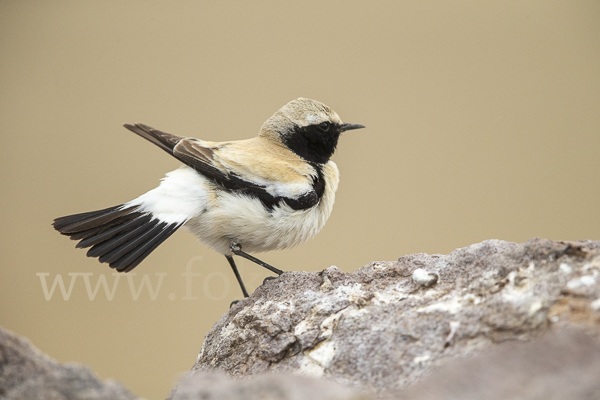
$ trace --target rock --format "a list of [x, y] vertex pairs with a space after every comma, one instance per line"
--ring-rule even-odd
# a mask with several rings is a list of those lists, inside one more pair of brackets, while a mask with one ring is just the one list
[[[493, 346], [470, 358], [452, 360], [443, 367], [436, 369], [422, 380], [409, 388], [382, 398], [412, 400], [493, 400], [510, 399], [533, 400], [539, 399], [550, 400], [583, 400], [600, 399], [600, 344], [580, 329], [558, 329], [531, 342], [509, 341]], [[377, 397], [372, 393], [360, 393], [323, 378], [313, 378], [291, 374], [257, 374], [244, 379], [229, 376], [222, 372], [207, 372], [201, 371], [184, 379], [169, 400], [207, 400], [228, 399], [232, 400], [277, 399], [300, 400], [304, 399], [341, 400], [360, 399], [373, 400]]]
[[358, 392], [342, 386], [326, 379], [287, 374], [258, 374], [249, 379], [240, 379], [229, 376], [223, 373], [211, 372], [200, 372], [183, 380], [168, 400], [219, 400], [223, 399], [232, 400], [310, 400], [314, 399], [325, 400], [365, 400], [374, 399], [373, 395]]
[[422, 381], [402, 392], [398, 397], [408, 400], [491, 400], [514, 399], [531, 400], [535, 399], [554, 400], [600, 399], [600, 345], [582, 331], [570, 329], [562, 329], [533, 342], [506, 342], [486, 350], [481, 354], [470, 359], [453, 361], [433, 373]]
[[573, 325], [586, 327], [591, 333], [598, 335], [600, 324], [599, 299], [600, 241], [558, 242], [541, 239], [534, 239], [522, 244], [491, 240], [453, 251], [448, 255], [415, 254], [401, 257], [397, 262], [375, 262], [347, 274], [333, 266], [318, 273], [288, 272], [258, 288], [250, 298], [243, 299], [218, 321], [208, 334], [190, 376], [217, 369], [239, 378], [266, 372], [296, 373], [326, 377], [350, 387], [376, 390], [381, 395], [396, 393], [423, 378], [433, 369], [478, 353], [509, 340], [533, 340], [545, 332]]
[[[289, 272], [264, 284], [249, 298], [243, 299], [218, 321], [208, 334], [194, 367], [170, 396], [171, 400], [202, 399], [307, 399], [344, 400], [402, 398], [407, 400], [436, 399], [595, 399], [600, 398], [600, 251], [600, 241], [558, 242], [541, 239], [534, 239], [522, 244], [491, 240], [456, 250], [448, 255], [416, 254], [402, 257], [396, 262], [375, 262], [347, 274], [333, 266], [317, 273]], [[115, 381], [101, 382], [88, 367], [76, 364], [60, 364], [34, 348], [29, 341], [0, 328], [0, 398], [4, 400], [27, 399], [77, 400], [112, 399], [138, 399]]]
[[139, 398], [112, 379], [103, 383], [88, 367], [78, 364], [61, 364], [42, 353], [27, 340], [0, 327], [0, 398], [4, 400], [51, 400], [130, 400]]

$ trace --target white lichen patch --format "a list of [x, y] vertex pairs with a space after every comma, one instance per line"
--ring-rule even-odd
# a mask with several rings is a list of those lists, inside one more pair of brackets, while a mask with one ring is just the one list
[[441, 312], [446, 312], [450, 314], [455, 314], [461, 309], [468, 306], [477, 305], [485, 301], [480, 297], [469, 293], [463, 296], [457, 296], [430, 304], [426, 306], [417, 309], [416, 312], [429, 313], [438, 311]]
[[449, 324], [450, 331], [445, 340], [445, 345], [449, 345], [451, 343], [455, 336], [460, 326], [460, 321], [450, 321]]
[[321, 377], [324, 373], [324, 368], [317, 362], [310, 357], [306, 355], [300, 358], [299, 365], [299, 373], [305, 375], [317, 377]]
[[561, 263], [559, 266], [559, 271], [565, 275], [568, 275], [572, 273], [573, 270], [571, 266], [565, 263]]
[[418, 364], [422, 363], [431, 359], [431, 355], [429, 354], [423, 354], [425, 355], [418, 356], [413, 358], [413, 363]]
[[372, 269], [373, 267], [373, 270], [380, 271], [382, 271], [386, 269], [390, 266], [390, 263], [388, 262], [373, 262], [371, 266]]
[[531, 304], [531, 305], [528, 311], [528, 316], [532, 316], [536, 313], [541, 309], [542, 309], [543, 305], [542, 301], [540, 301], [538, 300]]
[[566, 285], [567, 289], [573, 290], [585, 287], [593, 286], [596, 282], [596, 277], [592, 275], [586, 275], [570, 280]]
[[348, 301], [362, 306], [362, 305], [366, 304], [367, 293], [363, 289], [363, 285], [356, 283], [347, 285], [339, 286], [334, 289], [329, 291], [328, 297], [328, 303], [336, 303], [340, 300]]
[[285, 302], [276, 302], [269, 300], [262, 302], [256, 302], [251, 308], [242, 310], [238, 315], [245, 315], [249, 313], [257, 315], [267, 315], [278, 314], [282, 312], [289, 314], [291, 309], [295, 308], [292, 304]]
[[322, 303], [319, 303], [312, 307], [310, 314], [308, 315], [302, 320], [294, 327], [294, 335], [299, 336], [303, 334], [312, 328], [313, 329], [317, 326], [316, 320], [321, 319], [317, 316], [323, 312], [324, 308]]
[[595, 311], [600, 311], [600, 298], [598, 298], [590, 304], [590, 307]]
[[533, 291], [530, 273], [532, 273], [533, 267], [532, 268], [533, 263], [530, 263], [530, 267], [524, 271], [519, 272], [513, 271], [508, 274], [508, 283], [502, 291], [502, 300], [518, 305], [530, 302], [533, 295]]
[[[294, 336], [299, 336], [311, 329], [315, 328], [317, 324], [318, 316], [322, 311], [322, 307], [319, 305], [315, 305], [312, 309], [310, 314], [296, 325], [293, 332]], [[330, 337], [337, 326], [342, 315], [347, 309], [343, 309], [331, 315], [323, 320], [318, 328], [322, 331], [319, 335], [320, 338], [328, 339]]]
[[481, 304], [484, 300], [483, 298], [475, 295], [471, 293], [464, 295], [461, 301], [463, 305], [463, 306], [472, 305], [477, 305]]
[[308, 331], [308, 330], [312, 325], [312, 319], [313, 318], [309, 317], [301, 321], [294, 327], [294, 332], [292, 333], [296, 336], [299, 336], [303, 334]]
[[233, 322], [234, 321], [230, 321], [220, 332], [222, 337], [226, 337], [231, 335], [236, 334], [239, 329], [238, 328]]
[[440, 312], [446, 312], [452, 314], [456, 314], [462, 307], [461, 300], [463, 299], [460, 297], [454, 297], [445, 301], [436, 302], [427, 306], [416, 309], [417, 312], [428, 313], [439, 311]]
[[402, 291], [396, 286], [391, 287], [387, 288], [383, 291], [379, 292], [379, 291], [373, 293], [373, 296], [370, 302], [374, 305], [385, 305], [393, 303], [399, 302], [409, 297], [408, 294]]
[[341, 316], [344, 310], [338, 312], [329, 316], [321, 323], [320, 328], [322, 332], [319, 337], [326, 340], [330, 338], [333, 332], [338, 325]]
[[305, 355], [310, 358], [324, 368], [329, 368], [335, 355], [336, 349], [336, 344], [332, 341], [323, 341], [313, 349], [311, 351], [305, 352]]
[[362, 285], [358, 283], [353, 284], [340, 286], [333, 291], [333, 295], [340, 298], [346, 298], [351, 301], [355, 301], [355, 300], [363, 297], [364, 293], [363, 288], [362, 290]]
[[486, 279], [490, 279], [496, 277], [498, 274], [498, 270], [488, 270], [490, 271], [486, 271], [482, 274], [482, 278]]

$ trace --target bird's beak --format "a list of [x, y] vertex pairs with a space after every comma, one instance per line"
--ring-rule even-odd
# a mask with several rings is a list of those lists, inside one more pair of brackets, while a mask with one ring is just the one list
[[365, 126], [360, 124], [356, 124], [344, 123], [341, 126], [341, 130], [342, 132], [350, 130], [365, 128]]

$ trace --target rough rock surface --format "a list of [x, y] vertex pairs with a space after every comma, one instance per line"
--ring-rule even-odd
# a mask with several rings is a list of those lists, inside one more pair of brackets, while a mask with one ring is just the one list
[[[381, 396], [380, 400], [400, 399], [407, 400], [504, 400], [508, 399], [531, 400], [595, 400], [600, 398], [600, 343], [583, 330], [563, 327], [531, 342], [507, 341], [491, 347], [471, 358], [450, 360], [448, 364], [434, 371], [424, 379], [402, 391]], [[377, 396], [373, 393], [361, 393], [341, 386], [324, 378], [311, 378], [295, 374], [258, 374], [244, 378], [231, 377], [221, 373], [199, 371], [193, 375], [185, 378], [169, 400], [217, 400], [221, 399], [240, 400], [303, 400], [307, 399], [332, 400], [374, 400]]]
[[509, 341], [486, 350], [481, 354], [470, 359], [454, 360], [433, 373], [422, 381], [402, 392], [399, 397], [406, 400], [501, 400], [510, 399], [531, 400], [535, 399], [554, 400], [587, 400], [600, 399], [600, 344], [579, 330], [567, 329], [560, 329], [532, 342]]
[[256, 375], [249, 379], [238, 379], [228, 376], [223, 373], [209, 372], [200, 372], [194, 375], [186, 377], [172, 394], [169, 400], [293, 400], [365, 400], [374, 399], [373, 395], [363, 394], [330, 381], [326, 379], [287, 374], [262, 374]]
[[600, 330], [600, 241], [558, 242], [541, 239], [534, 239], [522, 244], [491, 240], [456, 250], [448, 255], [417, 254], [401, 257], [397, 262], [374, 262], [348, 274], [333, 266], [318, 273], [288, 272], [258, 288], [250, 298], [242, 300], [220, 319], [207, 336], [191, 375], [208, 370], [218, 369], [235, 376], [246, 376], [268, 371], [297, 372], [308, 375], [329, 377], [344, 385], [377, 390], [380, 394], [395, 393], [420, 379], [433, 367], [443, 366], [451, 360], [464, 358], [508, 340], [530, 340], [553, 328], [577, 325], [596, 335]]
[[0, 327], [0, 399], [7, 400], [46, 400], [122, 400], [139, 399], [118, 383], [111, 380], [103, 382], [87, 367], [79, 364], [61, 364], [42, 353], [27, 340]]

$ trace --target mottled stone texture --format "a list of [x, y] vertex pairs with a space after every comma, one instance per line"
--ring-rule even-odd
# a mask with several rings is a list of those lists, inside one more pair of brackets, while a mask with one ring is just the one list
[[333, 266], [318, 273], [288, 272], [258, 288], [250, 298], [242, 300], [220, 319], [208, 334], [190, 376], [203, 371], [218, 369], [239, 377], [265, 372], [296, 372], [307, 375], [328, 377], [346, 386], [376, 390], [379, 394], [396, 393], [427, 375], [431, 369], [476, 354], [510, 340], [533, 340], [543, 333], [576, 324], [593, 335], [600, 331], [600, 241], [558, 242], [541, 239], [534, 239], [522, 244], [491, 240], [456, 250], [448, 255], [415, 254], [401, 257], [397, 262], [375, 262], [347, 274]]
[[503, 400], [509, 399], [530, 400], [600, 400], [600, 345], [592, 337], [585, 335], [583, 331], [570, 329], [555, 329], [550, 334], [531, 342], [509, 341], [489, 348], [473, 358], [453, 360], [421, 381], [402, 392], [400, 398], [407, 400]]
[[0, 399], [5, 400], [128, 400], [139, 398], [115, 381], [102, 382], [88, 367], [78, 364], [60, 364], [39, 351], [27, 340], [0, 327]]
[[344, 387], [329, 380], [289, 374], [258, 374], [249, 379], [236, 379], [223, 373], [209, 372], [200, 372], [191, 376], [186, 377], [178, 386], [169, 400], [371, 400], [375, 398]]

